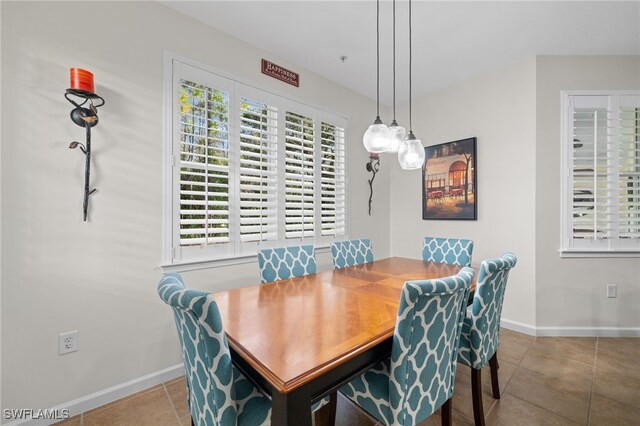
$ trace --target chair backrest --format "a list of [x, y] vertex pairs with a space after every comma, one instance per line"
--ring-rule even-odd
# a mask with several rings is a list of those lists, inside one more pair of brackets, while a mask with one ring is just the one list
[[370, 240], [368, 239], [360, 239], [356, 240], [351, 240], [335, 242], [331, 244], [331, 250], [334, 268], [339, 269], [346, 267], [372, 262], [374, 258]]
[[465, 266], [470, 266], [473, 249], [473, 241], [464, 239], [424, 237], [424, 241], [422, 254], [423, 260], [454, 265]]
[[262, 283], [270, 282], [317, 273], [317, 267], [313, 245], [303, 245], [278, 248], [261, 249], [258, 253], [258, 261]]
[[211, 293], [186, 289], [179, 274], [171, 273], [165, 275], [158, 285], [158, 293], [162, 300], [172, 308], [181, 345], [189, 393], [190, 412], [196, 425], [235, 425], [237, 420], [233, 371], [232, 363], [228, 345], [217, 306]]
[[471, 310], [470, 349], [460, 350], [460, 355], [471, 366], [475, 368], [482, 368], [494, 354], [499, 344], [499, 331], [502, 308], [509, 272], [517, 264], [517, 258], [511, 253], [506, 253], [500, 258], [484, 260], [480, 266]]
[[391, 414], [390, 425], [415, 425], [432, 414], [453, 395], [458, 347], [470, 286], [474, 273], [473, 269], [465, 267], [457, 275], [446, 278], [421, 281], [410, 281], [405, 283], [402, 290], [394, 334], [391, 361], [389, 399]]

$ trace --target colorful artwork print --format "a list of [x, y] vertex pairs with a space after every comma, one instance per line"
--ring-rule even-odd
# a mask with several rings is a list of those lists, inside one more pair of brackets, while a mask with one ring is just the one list
[[425, 160], [422, 177], [423, 181], [422, 207], [424, 220], [477, 220], [476, 143], [476, 137], [425, 147]]

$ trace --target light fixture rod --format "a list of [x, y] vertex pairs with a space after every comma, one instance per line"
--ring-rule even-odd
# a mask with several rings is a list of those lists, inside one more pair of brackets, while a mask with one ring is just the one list
[[397, 122], [396, 121], [396, 0], [393, 0], [393, 123]]
[[412, 133], [412, 2], [413, 1], [409, 0], [409, 132]]
[[377, 15], [376, 32], [377, 54], [377, 112], [377, 117], [381, 116], [380, 115], [379, 110], [380, 84], [380, 34], [379, 30], [380, 14], [380, 9], [379, 0], [377, 0]]

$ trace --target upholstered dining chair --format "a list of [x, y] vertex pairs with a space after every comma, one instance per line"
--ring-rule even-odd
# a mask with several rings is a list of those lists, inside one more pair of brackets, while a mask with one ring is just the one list
[[[171, 273], [165, 275], [158, 284], [158, 293], [162, 300], [172, 308], [182, 349], [183, 360], [186, 372], [189, 408], [193, 424], [200, 426], [242, 426], [269, 425], [271, 418], [271, 400], [264, 395], [233, 365], [228, 344], [217, 305], [212, 295], [206, 292], [186, 289], [179, 274]], [[327, 403], [327, 397], [311, 406], [314, 411]]]
[[424, 237], [422, 254], [423, 260], [454, 265], [465, 266], [470, 266], [473, 249], [473, 241], [464, 239], [442, 238]]
[[470, 286], [474, 273], [473, 269], [464, 267], [458, 274], [447, 278], [406, 282], [402, 289], [393, 340], [391, 357], [379, 363], [340, 389], [343, 394], [385, 425], [402, 426], [416, 425], [442, 407], [442, 425], [452, 425], [452, 397], [455, 383], [456, 361], [462, 323]]
[[314, 245], [303, 245], [301, 246], [295, 246], [263, 249], [258, 251], [258, 261], [260, 272], [261, 282], [264, 283], [317, 273], [317, 265], [315, 257]]
[[331, 244], [331, 251], [334, 268], [339, 269], [351, 266], [359, 265], [365, 263], [373, 262], [374, 259], [370, 239], [359, 239], [357, 240], [350, 240], [335, 242]]
[[505, 253], [501, 258], [491, 259], [482, 262], [478, 274], [473, 301], [465, 316], [458, 353], [458, 362], [471, 367], [474, 420], [476, 425], [484, 425], [484, 415], [482, 397], [481, 370], [488, 362], [491, 370], [492, 392], [494, 399], [500, 399], [500, 393], [498, 377], [498, 368], [497, 351], [499, 344], [499, 335], [501, 314], [507, 281], [510, 270], [515, 266], [517, 259], [512, 253]]

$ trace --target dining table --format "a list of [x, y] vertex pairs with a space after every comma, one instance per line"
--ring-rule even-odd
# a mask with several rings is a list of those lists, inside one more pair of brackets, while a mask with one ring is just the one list
[[271, 424], [275, 426], [311, 426], [311, 405], [340, 388], [376, 363], [390, 356], [397, 313], [402, 287], [406, 281], [448, 277], [457, 273], [461, 266], [438, 263], [400, 257], [391, 257], [363, 264], [267, 283], [232, 289], [214, 294], [226, 333], [233, 361], [238, 369], [272, 399]]

